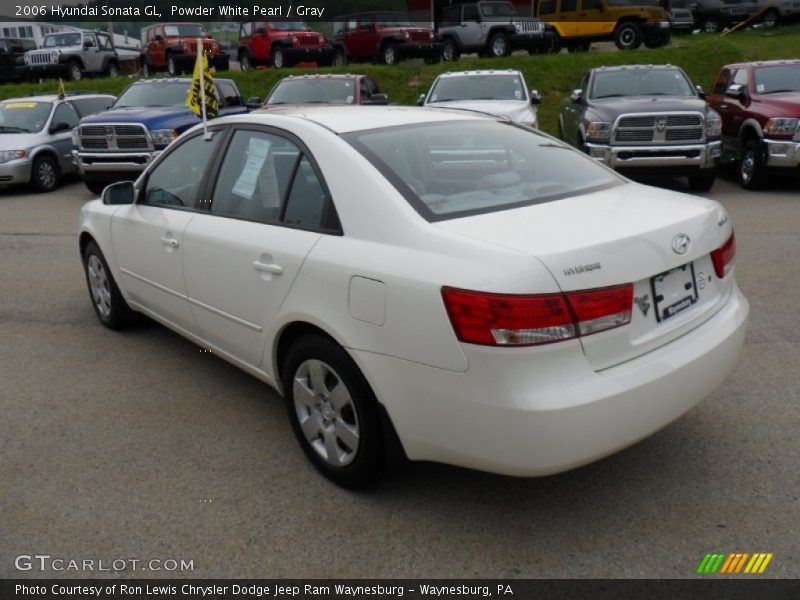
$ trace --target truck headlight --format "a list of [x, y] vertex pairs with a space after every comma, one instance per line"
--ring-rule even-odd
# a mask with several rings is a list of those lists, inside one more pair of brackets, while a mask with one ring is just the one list
[[765, 136], [790, 136], [794, 135], [794, 139], [799, 139], [797, 130], [799, 121], [798, 118], [772, 118], [768, 120], [763, 129]]
[[60, 52], [61, 51], [55, 50], [51, 52], [50, 57], [50, 61], [54, 63], [59, 62]]
[[7, 150], [3, 151], [0, 151], [0, 163], [6, 163], [12, 160], [23, 158], [27, 155], [26, 150]]
[[404, 31], [403, 34], [403, 36], [405, 40], [409, 40], [410, 38], [410, 34], [408, 31]]
[[172, 141], [178, 137], [177, 131], [170, 129], [162, 129], [160, 130], [153, 130], [150, 132], [153, 142], [155, 146], [165, 146], [169, 145]]
[[668, 21], [663, 21], [659, 22], [659, 27], [663, 29], [669, 28], [670, 26], [670, 22]]
[[523, 28], [522, 23], [514, 23], [515, 29], [518, 33], [519, 33], [523, 32]]
[[26, 54], [25, 54], [23, 59], [25, 65], [29, 65], [32, 63], [32, 59], [30, 55]]
[[586, 130], [586, 136], [588, 140], [597, 141], [609, 141], [611, 136], [612, 127], [612, 123], [608, 122], [590, 122]]
[[712, 138], [720, 137], [722, 126], [722, 120], [720, 115], [715, 111], [709, 110], [706, 116], [705, 125], [707, 137]]
[[72, 129], [71, 133], [72, 143], [74, 148], [79, 148], [80, 142], [79, 127], [76, 127]]

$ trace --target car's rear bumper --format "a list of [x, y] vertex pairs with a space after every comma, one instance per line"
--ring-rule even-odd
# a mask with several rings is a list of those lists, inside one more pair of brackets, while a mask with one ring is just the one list
[[369, 352], [350, 350], [386, 409], [410, 460], [429, 460], [515, 476], [538, 476], [560, 472], [594, 461], [645, 438], [685, 413], [718, 387], [735, 366], [744, 341], [749, 308], [746, 300], [735, 286], [729, 299], [713, 317], [679, 338], [632, 360], [600, 371], [591, 369], [577, 340], [535, 348], [490, 348], [462, 345], [470, 366], [466, 372], [452, 372]]
[[30, 181], [32, 169], [32, 162], [27, 158], [14, 160], [0, 165], [0, 185], [27, 183]]
[[638, 146], [611, 146], [606, 144], [586, 143], [590, 157], [615, 169], [646, 169], [651, 170], [685, 168], [689, 171], [700, 169], [709, 169], [715, 167], [720, 159], [722, 146], [720, 141], [714, 141], [703, 144]]
[[765, 153], [765, 164], [770, 168], [800, 168], [800, 142], [790, 141], [768, 140], [764, 140]]
[[73, 162], [82, 178], [87, 181], [113, 181], [136, 178], [160, 153], [160, 151], [131, 153], [92, 153], [73, 150], [72, 155]]

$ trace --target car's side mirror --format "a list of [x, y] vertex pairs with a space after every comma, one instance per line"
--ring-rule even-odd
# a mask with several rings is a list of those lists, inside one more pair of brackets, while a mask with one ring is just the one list
[[583, 98], [583, 91], [580, 89], [575, 89], [570, 96], [570, 101], [575, 104], [579, 104], [582, 102]]
[[531, 104], [536, 105], [541, 103], [542, 99], [542, 97], [540, 93], [536, 89], [532, 89], [530, 92], [530, 100]]
[[102, 191], [102, 203], [108, 205], [124, 205], [133, 204], [134, 200], [134, 183], [131, 181], [124, 181], [109, 185]]
[[71, 130], [72, 128], [68, 123], [64, 122], [58, 122], [51, 125], [49, 129], [49, 134], [54, 134], [62, 132]]
[[246, 106], [248, 109], [255, 110], [262, 107], [262, 102], [260, 98], [256, 96], [249, 98], [246, 102]]
[[425, 103], [426, 98], [426, 94], [425, 93], [421, 93], [417, 101], [417, 105], [419, 106], [423, 106]]
[[699, 97], [702, 99], [706, 99], [707, 95], [700, 85], [695, 85]]
[[744, 85], [738, 84], [731, 84], [727, 89], [724, 96], [742, 101], [746, 99], [747, 95], [746, 90]]
[[367, 101], [362, 103], [366, 104], [379, 105], [389, 105], [389, 98], [387, 94], [381, 93], [377, 93], [369, 97]]

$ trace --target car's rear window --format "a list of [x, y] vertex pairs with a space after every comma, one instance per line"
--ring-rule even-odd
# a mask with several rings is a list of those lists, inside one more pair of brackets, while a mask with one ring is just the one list
[[467, 120], [403, 126], [349, 133], [342, 136], [378, 168], [424, 218], [431, 222], [557, 200], [567, 196], [585, 193], [620, 184], [625, 180], [586, 156], [550, 137], [510, 123], [486, 120]]

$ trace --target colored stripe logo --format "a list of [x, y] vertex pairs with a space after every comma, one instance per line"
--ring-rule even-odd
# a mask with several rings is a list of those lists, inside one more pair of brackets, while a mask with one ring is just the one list
[[773, 553], [740, 553], [706, 553], [695, 573], [702, 574], [762, 574], [773, 557]]

